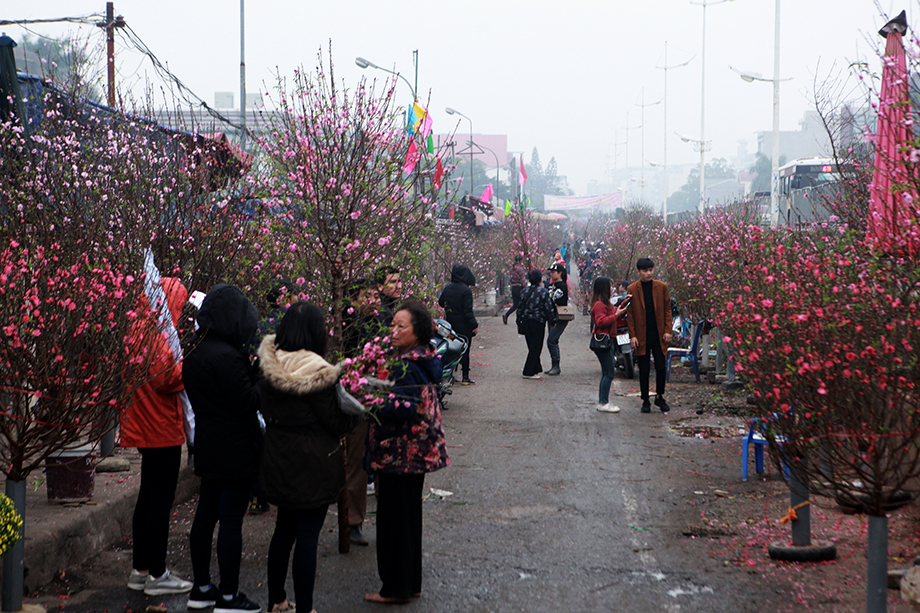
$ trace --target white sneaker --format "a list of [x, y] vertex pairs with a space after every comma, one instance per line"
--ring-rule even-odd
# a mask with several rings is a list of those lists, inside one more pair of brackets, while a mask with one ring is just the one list
[[127, 586], [130, 590], [141, 591], [145, 589], [146, 582], [148, 575], [147, 573], [139, 573], [136, 569], [132, 569]]
[[604, 404], [599, 404], [597, 407], [597, 411], [601, 412], [610, 413], [618, 413], [621, 409], [615, 405], [611, 405], [609, 402]]
[[536, 375], [523, 375], [521, 376], [525, 379], [537, 380], [541, 380], [542, 379], [538, 374]]
[[182, 579], [168, 569], [162, 576], [157, 578], [153, 577], [152, 574], [148, 574], [144, 589], [145, 594], [151, 596], [174, 594], [183, 594], [191, 591], [194, 583]]

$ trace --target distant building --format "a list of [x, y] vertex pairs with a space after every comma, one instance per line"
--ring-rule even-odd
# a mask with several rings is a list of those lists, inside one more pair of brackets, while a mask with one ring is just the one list
[[[830, 151], [830, 140], [826, 129], [820, 116], [817, 111], [806, 111], [803, 118], [799, 123], [800, 129], [796, 131], [779, 131], [779, 155], [789, 160], [812, 157], [819, 157], [828, 155]], [[772, 131], [762, 131], [757, 133], [758, 153], [772, 159], [772, 147], [773, 135]]]

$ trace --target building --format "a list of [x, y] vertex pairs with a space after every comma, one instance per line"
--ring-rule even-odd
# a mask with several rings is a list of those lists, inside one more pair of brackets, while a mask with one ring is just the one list
[[[779, 156], [789, 160], [801, 158], [820, 157], [828, 155], [831, 149], [829, 135], [818, 111], [807, 111], [799, 123], [800, 129], [796, 131], [779, 131]], [[773, 135], [772, 131], [762, 131], [757, 133], [758, 153], [772, 159], [772, 145]]]

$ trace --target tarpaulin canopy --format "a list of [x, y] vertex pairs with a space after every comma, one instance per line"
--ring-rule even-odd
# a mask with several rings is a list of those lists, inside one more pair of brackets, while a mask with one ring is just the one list
[[576, 197], [566, 196], [558, 196], [544, 195], [544, 210], [549, 211], [558, 211], [589, 210], [597, 207], [608, 208], [615, 208], [621, 206], [621, 198], [619, 193], [610, 193], [601, 195]]

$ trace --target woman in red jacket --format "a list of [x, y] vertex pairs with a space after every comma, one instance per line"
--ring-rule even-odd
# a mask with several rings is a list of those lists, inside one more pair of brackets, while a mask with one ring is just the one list
[[[616, 334], [616, 322], [627, 310], [626, 306], [615, 307], [610, 303], [611, 291], [611, 280], [602, 276], [594, 281], [591, 305], [592, 333], [599, 336], [606, 335], [615, 338]], [[615, 413], [619, 412], [619, 406], [609, 404], [609, 390], [615, 375], [615, 365], [612, 344], [605, 350], [595, 351], [602, 370], [599, 388], [599, 398], [597, 410], [602, 412]]]
[[[143, 314], [134, 327], [131, 341], [135, 351], [143, 354], [148, 365], [148, 380], [133, 393], [131, 404], [125, 409], [121, 423], [121, 447], [138, 447], [142, 457], [140, 487], [132, 521], [133, 542], [133, 569], [129, 577], [128, 588], [150, 595], [180, 594], [190, 591], [193, 584], [180, 578], [165, 568], [171, 508], [175, 494], [181, 462], [181, 446], [185, 442], [182, 407], [179, 395], [184, 390], [181, 362], [177, 360], [158, 325], [155, 312]], [[161, 279], [173, 325], [177, 327], [182, 308], [189, 294], [178, 278]], [[142, 310], [150, 309], [147, 301], [142, 299]]]

